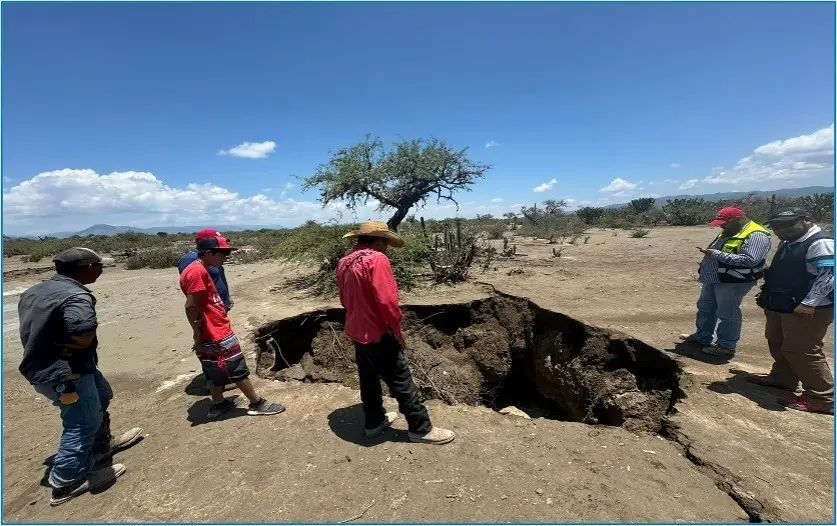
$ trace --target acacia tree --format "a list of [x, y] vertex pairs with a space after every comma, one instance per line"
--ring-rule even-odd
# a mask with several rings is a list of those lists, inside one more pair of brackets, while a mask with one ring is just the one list
[[634, 199], [629, 202], [628, 206], [633, 213], [640, 214], [647, 212], [652, 209], [655, 205], [656, 199], [652, 197], [635, 199]]
[[425, 205], [428, 198], [436, 197], [436, 202], [449, 201], [458, 204], [454, 196], [457, 191], [470, 191], [470, 186], [487, 172], [492, 166], [471, 161], [466, 155], [467, 148], [458, 151], [437, 138], [405, 140], [394, 144], [391, 150], [386, 151], [381, 140], [367, 135], [364, 141], [333, 153], [329, 162], [319, 167], [314, 175], [304, 179], [303, 190], [318, 188], [323, 206], [342, 199], [350, 210], [355, 210], [359, 204], [365, 204], [371, 200], [378, 201], [378, 211], [394, 210], [387, 225], [395, 231], [411, 209], [418, 204]]

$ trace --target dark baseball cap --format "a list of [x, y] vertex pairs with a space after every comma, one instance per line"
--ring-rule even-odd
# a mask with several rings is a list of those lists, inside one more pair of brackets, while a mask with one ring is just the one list
[[237, 248], [230, 246], [226, 238], [219, 236], [210, 236], [206, 237], [203, 237], [197, 240], [197, 249], [201, 251], [205, 250], [222, 251], [226, 251], [230, 252], [238, 249]]
[[95, 264], [113, 264], [112, 258], [104, 258], [91, 249], [82, 247], [74, 247], [61, 252], [53, 257], [53, 262], [66, 267], [72, 267], [80, 269]]
[[769, 225], [790, 225], [802, 219], [807, 219], [811, 217], [811, 214], [807, 211], [798, 207], [787, 208], [781, 209], [776, 213], [773, 216], [769, 221]]

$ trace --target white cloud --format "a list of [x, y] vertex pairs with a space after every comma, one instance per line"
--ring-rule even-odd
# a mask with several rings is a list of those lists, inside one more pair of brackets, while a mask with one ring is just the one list
[[679, 182], [679, 181], [674, 179], [666, 178], [661, 181], [661, 183], [668, 184], [678, 184]]
[[217, 155], [225, 155], [243, 158], [256, 159], [264, 158], [275, 151], [276, 147], [276, 143], [272, 141], [265, 141], [263, 142], [245, 142], [228, 150], [220, 150]]
[[580, 202], [581, 205], [591, 205], [593, 201], [585, 200]]
[[699, 181], [698, 179], [690, 179], [679, 186], [679, 189], [684, 190], [690, 189], [694, 187]]
[[486, 149], [494, 147], [499, 146], [499, 144], [493, 140], [489, 140], [491, 141], [486, 142], [485, 147]]
[[63, 169], [39, 174], [3, 192], [4, 222], [7, 227], [46, 231], [66, 230], [86, 227], [93, 223], [113, 222], [141, 227], [160, 226], [159, 220], [190, 225], [199, 222], [220, 222], [232, 224], [268, 224], [297, 223], [300, 218], [323, 218], [328, 215], [318, 203], [292, 200], [276, 201], [261, 193], [247, 197], [210, 183], [200, 184], [193, 183], [181, 188], [166, 185], [151, 173], [128, 171], [101, 175], [92, 170]]
[[499, 197], [491, 200], [492, 203], [499, 203], [504, 201], [504, 199]]
[[511, 208], [521, 208], [525, 205], [521, 204], [514, 204], [509, 207]]
[[732, 185], [762, 183], [767, 183], [784, 185], [803, 179], [819, 176], [825, 178], [830, 177], [834, 167], [834, 124], [809, 134], [784, 140], [777, 140], [758, 147], [749, 155], [739, 160], [734, 167], [727, 169], [720, 166], [713, 168], [710, 174], [700, 182], [709, 184], [727, 184]]
[[601, 192], [623, 192], [627, 190], [632, 190], [637, 188], [637, 184], [631, 182], [621, 178], [616, 178], [607, 186], [599, 190]]
[[557, 182], [558, 181], [554, 178], [549, 181], [550, 182], [544, 183], [534, 188], [533, 189], [534, 192], [541, 193], [545, 192], [552, 189], [553, 187]]
[[[141, 227], [207, 224], [295, 226], [309, 220], [326, 221], [341, 217], [347, 221], [354, 219], [342, 202], [334, 202], [325, 207], [316, 201], [299, 201], [286, 197], [271, 198], [263, 191], [251, 196], [246, 196], [211, 183], [193, 184], [177, 187], [168, 185], [151, 173], [130, 171], [99, 174], [92, 170], [63, 169], [39, 174], [3, 191], [3, 217], [4, 231], [13, 234], [24, 234], [79, 230], [100, 223]], [[431, 202], [419, 212], [427, 218], [446, 218], [457, 214], [455, 205], [446, 203], [441, 205]], [[355, 219], [387, 219], [389, 211], [377, 212], [377, 201], [371, 200], [363, 207], [359, 207]], [[460, 206], [458, 216], [469, 217], [486, 206]]]
[[681, 165], [678, 163], [673, 163], [669, 165], [669, 167], [675, 169], [680, 168]]
[[288, 190], [292, 189], [296, 186], [292, 183], [289, 182], [285, 184], [285, 189]]

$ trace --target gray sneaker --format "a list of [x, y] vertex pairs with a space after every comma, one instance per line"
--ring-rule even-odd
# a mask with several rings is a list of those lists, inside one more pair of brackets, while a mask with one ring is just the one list
[[285, 411], [285, 407], [277, 402], [271, 402], [264, 398], [260, 398], [262, 399], [249, 405], [247, 414], [251, 416], [262, 416], [275, 415]]
[[123, 464], [114, 464], [91, 472], [87, 476], [87, 477], [69, 486], [62, 488], [53, 488], [50, 503], [51, 506], [57, 506], [85, 493], [113, 482], [127, 470]]
[[389, 412], [385, 414], [384, 421], [378, 426], [372, 429], [365, 429], [365, 436], [371, 438], [377, 436], [382, 433], [385, 429], [389, 428], [399, 417], [399, 414], [396, 412]]
[[209, 420], [215, 419], [226, 413], [231, 410], [236, 408], [237, 404], [236, 405], [237, 399], [224, 399], [223, 401], [218, 403], [212, 404], [209, 410], [208, 410], [206, 418]]

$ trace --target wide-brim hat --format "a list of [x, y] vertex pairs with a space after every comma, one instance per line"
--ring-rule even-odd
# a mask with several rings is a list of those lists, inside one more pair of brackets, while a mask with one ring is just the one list
[[347, 238], [355, 238], [359, 236], [376, 237], [386, 239], [388, 245], [397, 248], [403, 247], [405, 243], [402, 237], [391, 231], [385, 222], [368, 220], [362, 223], [358, 230], [347, 233], [342, 237]]

